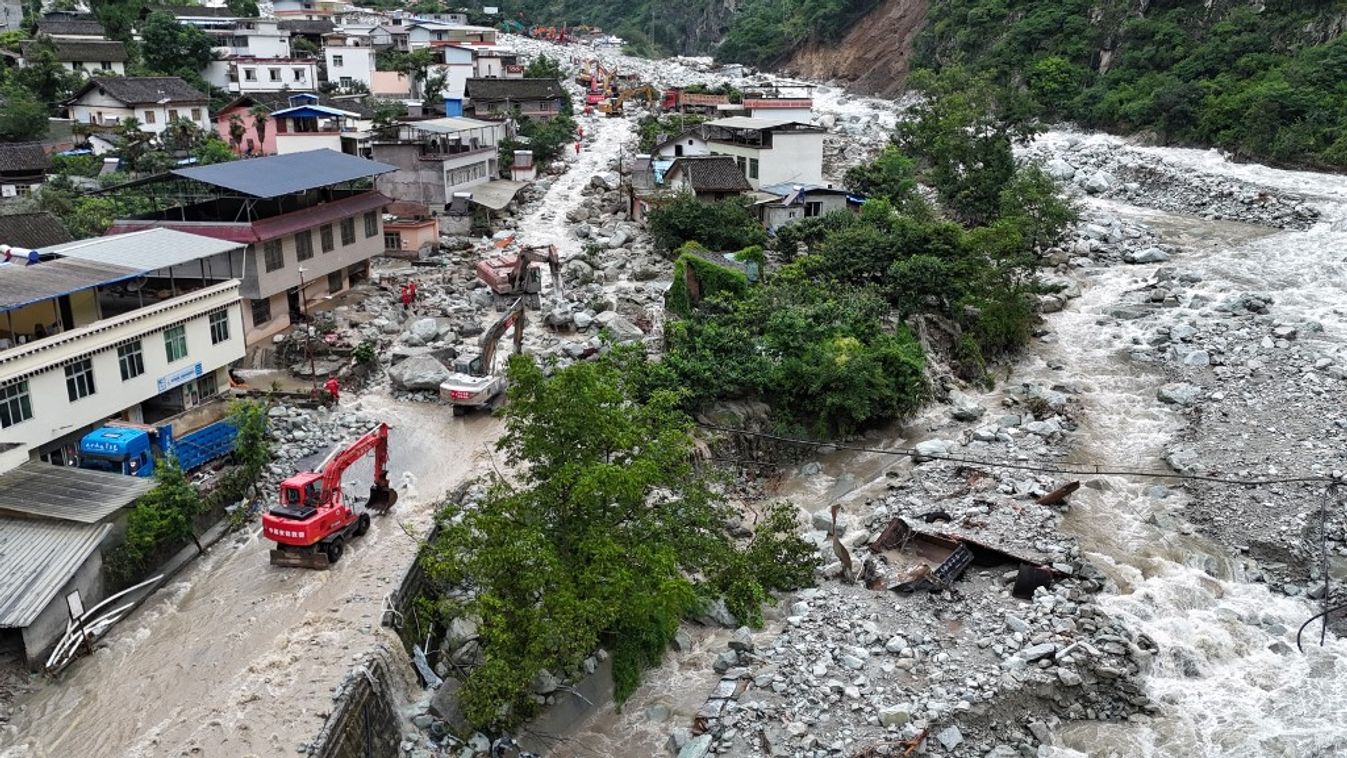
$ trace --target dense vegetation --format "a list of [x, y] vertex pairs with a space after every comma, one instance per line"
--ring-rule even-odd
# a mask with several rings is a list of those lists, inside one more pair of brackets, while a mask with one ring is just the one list
[[[677, 283], [670, 293], [672, 311], [684, 316], [666, 326], [667, 354], [654, 375], [669, 386], [686, 387], [685, 403], [692, 408], [726, 398], [757, 398], [771, 404], [784, 428], [823, 435], [843, 434], [906, 415], [920, 404], [927, 390], [925, 368], [936, 357], [968, 380], [983, 380], [987, 361], [1017, 348], [1028, 339], [1036, 316], [1038, 251], [1049, 245], [1074, 218], [1074, 210], [1058, 196], [1056, 185], [1035, 166], [1015, 163], [1011, 146], [1030, 132], [1013, 92], [973, 80], [971, 91], [958, 88], [962, 72], [922, 79], [928, 97], [895, 136], [895, 145], [851, 172], [848, 179], [871, 196], [859, 214], [841, 211], [786, 226], [771, 243], [783, 264], [756, 286], [745, 286], [725, 271], [702, 283], [699, 302]], [[690, 240], [717, 251], [738, 251], [762, 227], [733, 203], [704, 204], [682, 197], [651, 214], [651, 231], [665, 250], [681, 244], [681, 277], [691, 268], [699, 280], [706, 280], [710, 263], [688, 258]], [[939, 206], [931, 206], [915, 191], [919, 180], [936, 190]], [[923, 345], [914, 335], [914, 326], [936, 334]]]
[[1333, 20], [1347, 14], [1347, 3], [1340, 0], [1275, 0], [1260, 4], [1185, 0], [1151, 3], [1141, 15], [1126, 0], [1019, 0], [951, 0], [930, 5], [928, 27], [918, 41], [918, 62], [934, 69], [957, 63], [1028, 92], [1040, 113], [1098, 128], [1126, 132], [1146, 131], [1165, 143], [1198, 143], [1220, 146], [1240, 156], [1269, 162], [1347, 168], [1347, 36], [1333, 37]]
[[734, 512], [692, 463], [691, 421], [680, 409], [679, 391], [658, 388], [642, 350], [620, 347], [598, 361], [575, 364], [548, 375], [527, 356], [514, 356], [509, 365], [509, 402], [503, 410], [507, 430], [497, 445], [515, 467], [517, 483], [498, 478], [479, 503], [448, 505], [440, 515], [441, 531], [422, 553], [422, 564], [440, 590], [437, 610], [442, 618], [476, 617], [483, 658], [458, 691], [465, 716], [477, 727], [509, 727], [537, 711], [532, 685], [545, 671], [559, 678], [581, 672], [583, 661], [601, 646], [612, 653], [617, 700], [622, 701], [638, 685], [641, 670], [658, 662], [681, 619], [718, 598], [743, 622], [759, 626], [769, 591], [798, 588], [812, 579], [815, 549], [797, 537], [796, 510], [788, 505], [769, 508], [748, 541], [733, 540], [724, 527]]

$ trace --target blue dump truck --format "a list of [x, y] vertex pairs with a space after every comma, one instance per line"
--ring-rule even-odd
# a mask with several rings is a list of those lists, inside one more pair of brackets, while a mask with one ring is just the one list
[[156, 458], [174, 454], [183, 471], [190, 471], [232, 453], [238, 430], [230, 420], [222, 420], [193, 431], [180, 438], [174, 439], [171, 424], [157, 427], [135, 426], [106, 426], [96, 429], [83, 437], [80, 443], [80, 468], [89, 469], [142, 477], [153, 476]]

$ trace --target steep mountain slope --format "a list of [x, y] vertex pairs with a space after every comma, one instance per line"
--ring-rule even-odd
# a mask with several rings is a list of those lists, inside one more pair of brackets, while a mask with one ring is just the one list
[[810, 42], [794, 51], [781, 68], [794, 75], [815, 79], [844, 81], [850, 89], [863, 94], [895, 96], [903, 91], [911, 64], [914, 41], [923, 28], [928, 10], [928, 0], [884, 0], [881, 4], [853, 26], [838, 43]]

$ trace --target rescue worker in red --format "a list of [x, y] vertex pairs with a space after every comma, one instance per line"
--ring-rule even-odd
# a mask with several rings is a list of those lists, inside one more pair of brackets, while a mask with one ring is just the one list
[[413, 297], [411, 286], [405, 283], [401, 288], [401, 293], [400, 297], [404, 312], [405, 313], [409, 312]]
[[331, 377], [324, 383], [324, 388], [330, 396], [331, 402], [335, 405], [339, 401], [340, 388], [339, 383], [336, 377]]

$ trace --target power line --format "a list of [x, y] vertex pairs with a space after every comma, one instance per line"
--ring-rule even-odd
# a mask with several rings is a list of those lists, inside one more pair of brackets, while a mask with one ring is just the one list
[[716, 431], [732, 433], [805, 447], [830, 447], [836, 449], [926, 460], [942, 461], [987, 467], [1079, 476], [1121, 476], [1206, 482], [1251, 487], [1278, 484], [1331, 484], [1338, 481], [1333, 477], [1325, 475], [1311, 475], [1287, 477], [1249, 478], [1215, 474], [1204, 475], [1179, 473], [1168, 471], [1094, 465], [1015, 461], [1000, 459], [922, 453], [912, 448], [876, 448], [800, 439], [762, 432], [697, 422], [698, 427]]

